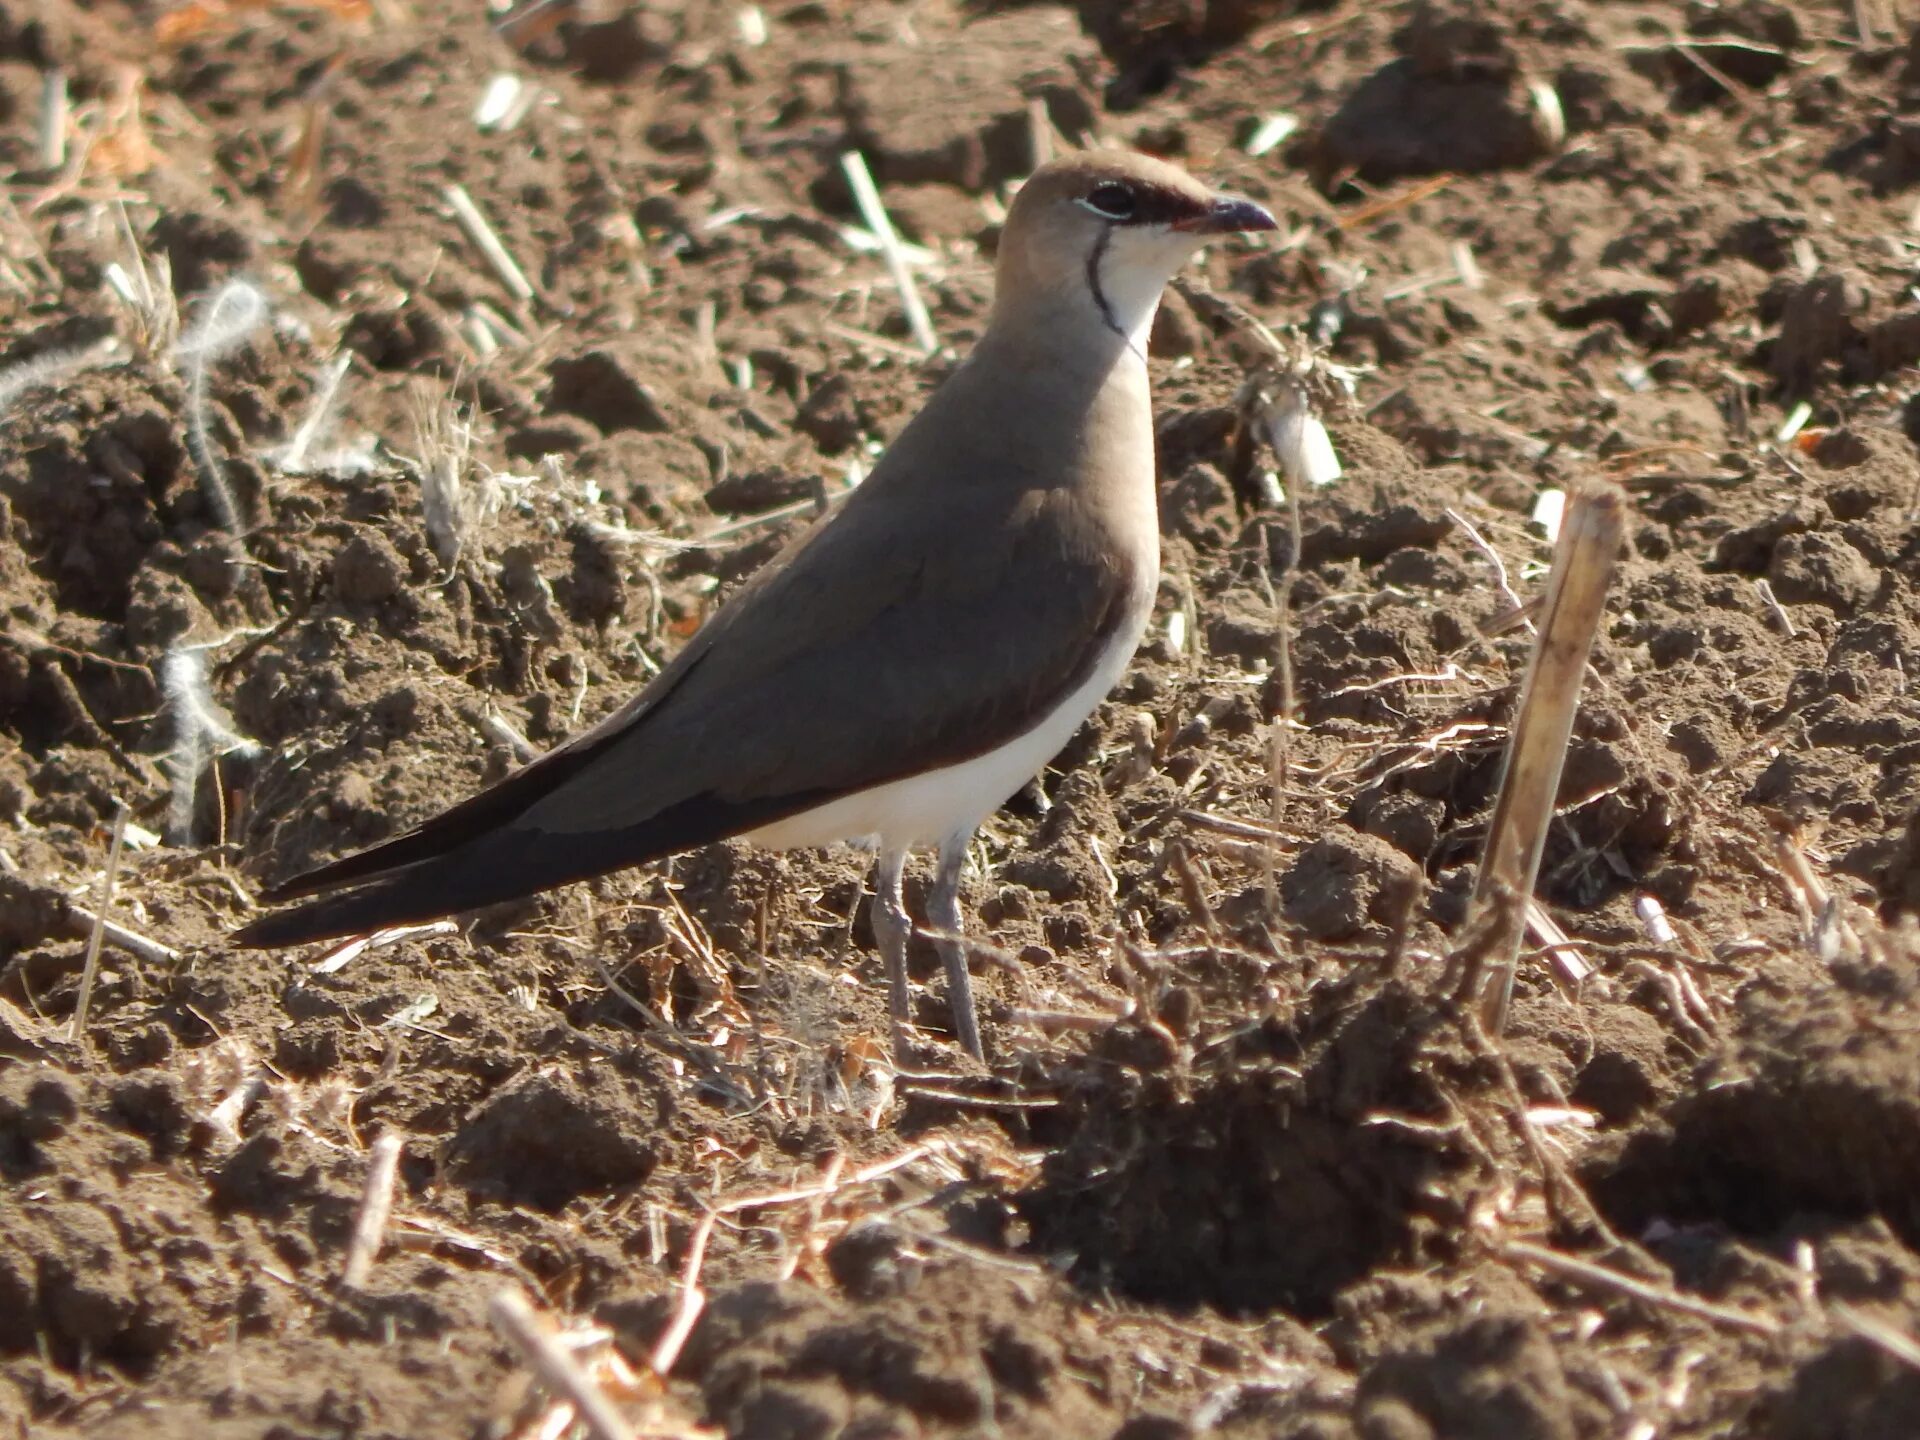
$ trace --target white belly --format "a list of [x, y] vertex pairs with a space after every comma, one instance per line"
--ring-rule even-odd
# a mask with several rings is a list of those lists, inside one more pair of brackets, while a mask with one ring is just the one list
[[860, 791], [745, 833], [741, 838], [774, 849], [820, 846], [848, 840], [872, 840], [889, 849], [932, 846], [970, 835], [995, 810], [1037, 774], [1057, 754], [1118, 681], [1135, 651], [1152, 600], [1150, 588], [1137, 622], [1123, 623], [1088, 678], [1037, 724], [1001, 747], [960, 763]]

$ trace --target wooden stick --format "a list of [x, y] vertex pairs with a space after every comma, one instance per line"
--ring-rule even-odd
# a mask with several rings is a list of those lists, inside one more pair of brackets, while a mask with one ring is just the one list
[[842, 155], [842, 167], [865, 223], [879, 241], [893, 281], [899, 293], [911, 332], [923, 352], [930, 355], [939, 350], [938, 341], [928, 312], [918, 290], [897, 234], [885, 209], [864, 158], [858, 151], [851, 150]]
[[84, 1034], [106, 928], [105, 916], [110, 909], [124, 843], [128, 812], [124, 803], [120, 803], [116, 811], [109, 853], [99, 890], [98, 912], [93, 918], [76, 1007], [70, 1023], [69, 1039], [77, 1043]]
[[489, 1308], [492, 1322], [549, 1391], [572, 1405], [594, 1440], [634, 1440], [634, 1433], [612, 1403], [577, 1360], [548, 1330], [519, 1289], [503, 1289], [494, 1296]]
[[1538, 632], [1511, 731], [1503, 776], [1468, 917], [1468, 927], [1487, 926], [1489, 959], [1478, 993], [1482, 1023], [1496, 1036], [1503, 1026], [1525, 930], [1526, 901], [1533, 893], [1591, 648], [1604, 615], [1606, 596], [1625, 532], [1624, 494], [1612, 486], [1586, 485], [1571, 493], [1541, 609]]
[[171, 964], [180, 960], [179, 952], [149, 937], [145, 936], [80, 905], [69, 902], [67, 909], [69, 931], [74, 939], [82, 935], [90, 936], [97, 928], [104, 942], [154, 964]]
[[404, 1142], [399, 1135], [389, 1132], [376, 1139], [370, 1149], [368, 1170], [360, 1208], [352, 1235], [343, 1271], [343, 1284], [357, 1289], [364, 1285], [380, 1247], [389, 1219], [397, 1168]]
[[1655, 1307], [1688, 1315], [1756, 1335], [1771, 1336], [1779, 1333], [1782, 1325], [1773, 1317], [1755, 1314], [1691, 1297], [1667, 1287], [1633, 1277], [1599, 1264], [1516, 1239], [1499, 1244], [1496, 1251], [1504, 1258], [1521, 1261], [1575, 1283], [1625, 1295]]

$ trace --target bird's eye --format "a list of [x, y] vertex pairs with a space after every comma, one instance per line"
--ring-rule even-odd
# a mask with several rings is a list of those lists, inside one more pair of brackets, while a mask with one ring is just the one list
[[1137, 197], [1133, 189], [1125, 183], [1117, 181], [1108, 181], [1097, 184], [1082, 202], [1085, 207], [1106, 219], [1123, 222], [1133, 216], [1137, 204]]

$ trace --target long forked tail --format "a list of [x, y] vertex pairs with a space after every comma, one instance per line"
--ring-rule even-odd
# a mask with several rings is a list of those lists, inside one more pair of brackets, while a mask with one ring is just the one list
[[366, 933], [396, 925], [419, 923], [532, 894], [544, 889], [616, 868], [623, 862], [619, 850], [600, 849], [581, 853], [583, 847], [552, 845], [540, 856], [527, 855], [528, 842], [540, 836], [508, 831], [496, 833], [441, 856], [372, 875], [360, 883], [258, 917], [232, 934], [233, 943], [259, 947], [276, 947]]
[[331, 939], [345, 935], [363, 935], [393, 925], [410, 925], [437, 919], [447, 912], [437, 896], [424, 893], [416, 876], [392, 876], [340, 895], [328, 895], [251, 920], [227, 938], [235, 944], [265, 949]]
[[624, 828], [556, 833], [519, 821], [483, 831], [427, 857], [384, 868], [368, 864], [386, 850], [403, 852], [415, 843], [412, 835], [292, 881], [295, 891], [324, 887], [332, 875], [347, 872], [340, 888], [255, 919], [230, 936], [235, 944], [268, 948], [361, 934], [396, 925], [424, 922], [633, 866], [744, 831], [797, 808], [792, 800], [731, 803], [700, 795]]

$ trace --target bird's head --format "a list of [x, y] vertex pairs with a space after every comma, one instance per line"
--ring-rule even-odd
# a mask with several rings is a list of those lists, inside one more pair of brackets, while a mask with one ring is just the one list
[[1165, 285], [1208, 239], [1224, 234], [1275, 229], [1274, 217], [1255, 202], [1219, 195], [1176, 166], [1144, 156], [1111, 151], [1079, 153], [1044, 166], [1028, 179], [1013, 202], [1001, 235], [997, 265], [996, 312], [1082, 312], [1144, 354], [1146, 336]]

